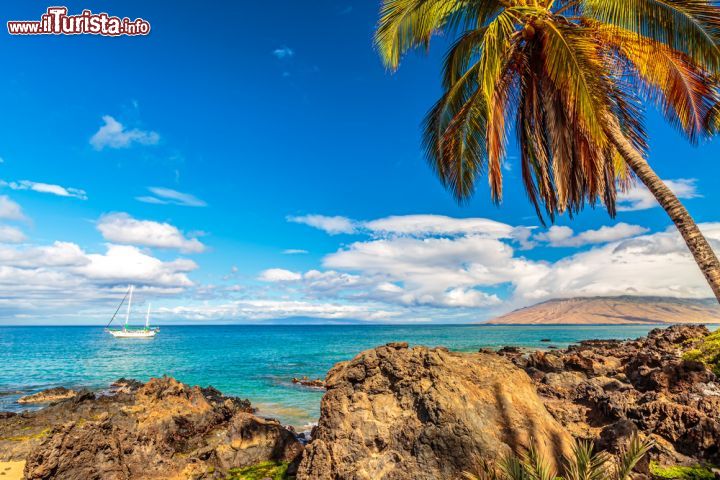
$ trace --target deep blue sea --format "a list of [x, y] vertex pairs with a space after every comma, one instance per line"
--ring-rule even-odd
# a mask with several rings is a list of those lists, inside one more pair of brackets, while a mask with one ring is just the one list
[[292, 377], [323, 377], [336, 362], [350, 359], [362, 350], [393, 341], [406, 341], [413, 345], [443, 346], [460, 351], [474, 351], [481, 347], [499, 347], [505, 345], [545, 348], [550, 344], [539, 341], [548, 338], [559, 348], [583, 339], [598, 338], [635, 338], [646, 334], [653, 326], [482, 326], [478, 325], [394, 326], [299, 326], [165, 326], [155, 339], [115, 339], [98, 327], [0, 327], [0, 410], [22, 410], [16, 401], [19, 396], [54, 386], [104, 388], [119, 377], [129, 377], [143, 380], [167, 374], [189, 384], [215, 387], [225, 393], [250, 399], [262, 414], [276, 417], [289, 424], [301, 426], [317, 421], [322, 392], [291, 384]]

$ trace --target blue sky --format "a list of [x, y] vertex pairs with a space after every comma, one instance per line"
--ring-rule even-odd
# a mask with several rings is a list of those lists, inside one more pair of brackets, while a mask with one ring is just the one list
[[[152, 299], [160, 322], [205, 321], [260, 322], [319, 318], [323, 321], [476, 321], [516, 307], [558, 296], [621, 294], [709, 297], [710, 293], [663, 212], [641, 188], [634, 189], [615, 221], [601, 209], [587, 209], [573, 220], [563, 217], [551, 231], [540, 227], [520, 185], [513, 144], [505, 173], [505, 200], [499, 208], [491, 203], [484, 183], [468, 206], [457, 206], [425, 165], [420, 146], [420, 120], [439, 94], [439, 68], [446, 40], [440, 37], [428, 55], [409, 55], [394, 75], [384, 70], [371, 43], [378, 3], [320, 0], [313, 2], [276, 2], [271, 10], [261, 3], [229, 2], [202, 9], [196, 2], [66, 2], [71, 14], [86, 8], [150, 21], [153, 30], [147, 37], [19, 36], [1, 34], [0, 129], [0, 323], [67, 323], [102, 322], [129, 282], [137, 284], [139, 304]], [[718, 141], [695, 147], [688, 145], [648, 106], [651, 165], [672, 185], [710, 238], [718, 241]], [[39, 18], [49, 4], [30, 0], [2, 6], [3, 21]]]

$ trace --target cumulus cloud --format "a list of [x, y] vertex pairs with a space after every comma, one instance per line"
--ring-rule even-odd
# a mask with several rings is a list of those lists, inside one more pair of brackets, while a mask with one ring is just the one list
[[75, 320], [80, 312], [90, 311], [97, 306], [102, 318], [106, 318], [108, 310], [122, 298], [128, 283], [136, 284], [138, 291], [158, 296], [176, 295], [194, 286], [188, 275], [197, 265], [189, 260], [180, 258], [170, 261], [163, 261], [133, 246], [109, 244], [104, 253], [86, 251], [75, 243], [57, 241], [48, 245], [24, 245], [20, 246], [0, 245], [0, 315], [8, 317], [16, 313], [35, 314], [44, 319], [71, 314]]
[[611, 226], [604, 226], [595, 230], [589, 230], [576, 234], [570, 227], [562, 226], [552, 226], [545, 232], [537, 234], [534, 238], [539, 241], [544, 242], [553, 247], [578, 247], [586, 245], [595, 244], [606, 243], [631, 237], [646, 233], [649, 229], [636, 225], [632, 225], [621, 222]]
[[399, 316], [402, 312], [386, 309], [382, 305], [364, 304], [349, 304], [295, 300], [259, 299], [261, 300], [241, 300], [215, 305], [186, 305], [159, 309], [157, 313], [173, 318], [184, 318], [194, 320], [236, 319], [253, 320], [265, 320], [282, 318], [303, 317], [319, 318], [329, 320], [343, 320], [350, 319], [370, 321], [387, 321]]
[[301, 255], [309, 253], [307, 250], [301, 249], [286, 249], [282, 251], [283, 254], [288, 255]]
[[[527, 302], [532, 300], [556, 297], [606, 295], [649, 295], [703, 298], [710, 297], [712, 293], [681, 237], [674, 227], [670, 227], [665, 231], [618, 241], [564, 258], [552, 264], [544, 265], [545, 272], [535, 282], [518, 285], [515, 295], [517, 299]], [[716, 251], [720, 251], [720, 223], [706, 223], [699, 226]]]
[[86, 265], [89, 261], [84, 251], [75, 243], [57, 241], [50, 245], [38, 246], [29, 246], [24, 248], [10, 247], [0, 247], [0, 264], [8, 266], [31, 269], [41, 268], [70, 267], [80, 267]]
[[500, 238], [510, 238], [516, 227], [499, 222], [484, 218], [456, 218], [439, 215], [405, 215], [403, 216], [391, 216], [362, 223], [364, 227], [373, 233], [386, 235], [391, 234], [420, 236], [443, 235], [463, 235], [474, 234]]
[[302, 216], [288, 216], [287, 221], [304, 224], [324, 231], [332, 235], [343, 233], [349, 234], [363, 233], [378, 237], [399, 236], [411, 236], [415, 237], [477, 235], [493, 238], [514, 239], [526, 246], [525, 243], [531, 235], [531, 228], [522, 226], [516, 227], [489, 219], [483, 218], [456, 218], [440, 215], [413, 215], [391, 216], [369, 221], [359, 221], [341, 216], [329, 216], [313, 214]]
[[26, 240], [25, 234], [19, 229], [15, 227], [11, 226], [4, 225], [0, 225], [0, 243], [20, 243]]
[[356, 223], [348, 218], [340, 216], [330, 216], [311, 214], [312, 215], [296, 216], [288, 216], [287, 219], [290, 222], [304, 224], [324, 231], [332, 235], [341, 234], [348, 234], [355, 233], [357, 227]]
[[[321, 269], [302, 272], [273, 269], [274, 277], [283, 279], [274, 283], [303, 298], [334, 299], [357, 302], [376, 302], [417, 314], [418, 309], [433, 309], [432, 317], [454, 310], [475, 318], [494, 309], [508, 309], [551, 298], [584, 295], [662, 295], [707, 298], [711, 293], [680, 236], [673, 228], [650, 235], [645, 227], [623, 223], [577, 232], [568, 227], [556, 227], [529, 237], [533, 227], [514, 226], [481, 218], [460, 219], [433, 215], [408, 215], [360, 222], [341, 217], [346, 228], [351, 225], [354, 233], [368, 237], [352, 243], [324, 257]], [[521, 249], [533, 242], [541, 242], [551, 246], [593, 247], [552, 262], [521, 256]], [[716, 248], [720, 247], [720, 224], [704, 224], [700, 226]], [[327, 217], [319, 216], [321, 220], [301, 221], [331, 233], [338, 231], [336, 226], [329, 227], [324, 221]]]
[[137, 283], [149, 285], [187, 287], [193, 284], [185, 274], [196, 269], [197, 265], [193, 261], [186, 259], [178, 259], [168, 262], [162, 261], [144, 252], [133, 246], [125, 245], [109, 245], [106, 254], [86, 254], [87, 263], [77, 267], [72, 271], [94, 281], [117, 283]]
[[[332, 319], [355, 319], [371, 321], [459, 321], [478, 320], [515, 308], [552, 298], [600, 295], [650, 295], [704, 298], [712, 294], [681, 238], [674, 228], [652, 233], [640, 226], [621, 223], [580, 232], [562, 226], [524, 238], [533, 229], [479, 218], [454, 219], [449, 217], [412, 215], [382, 218], [359, 222], [342, 217], [353, 226], [354, 239], [323, 258], [318, 267], [301, 271], [294, 267], [269, 265], [245, 285], [237, 284], [237, 267], [232, 269], [233, 284], [194, 285], [189, 276], [198, 266], [188, 259], [162, 260], [128, 242], [112, 240], [104, 252], [87, 252], [74, 243], [58, 242], [48, 245], [24, 245], [0, 244], [0, 314], [6, 310], [3, 298], [13, 298], [11, 309], [31, 308], [34, 303], [55, 307], [72, 296], [77, 305], [82, 297], [91, 302], [116, 300], [127, 283], [135, 283], [160, 295], [181, 295], [162, 309], [165, 318], [199, 320], [266, 320], [299, 316]], [[549, 261], [539, 257], [546, 249], [527, 254], [520, 241], [579, 247], [573, 254]], [[713, 246], [720, 250], [720, 222], [699, 225]], [[121, 213], [121, 223], [128, 222], [130, 231], [147, 227], [143, 222]], [[318, 220], [317, 227], [332, 233], [337, 230]], [[176, 228], [173, 235], [189, 240]]]
[[[480, 307], [497, 304], [499, 300], [496, 295], [479, 291], [477, 287], [500, 284], [510, 280], [510, 276], [518, 261], [513, 258], [513, 250], [511, 246], [497, 239], [474, 235], [455, 238], [418, 238], [400, 237], [358, 242], [325, 257], [323, 266], [336, 270], [345, 270], [376, 278], [378, 283], [376, 294], [381, 298], [407, 305], [414, 305]], [[390, 290], [378, 287], [388, 282], [398, 287]]]
[[30, 180], [22, 180], [17, 182], [10, 182], [0, 181], [0, 185], [8, 187], [14, 190], [30, 190], [41, 193], [45, 193], [63, 197], [68, 197], [77, 198], [83, 200], [87, 200], [86, 192], [82, 189], [70, 187], [64, 187], [60, 185], [29, 181]]
[[20, 205], [15, 202], [5, 195], [0, 195], [0, 219], [9, 220], [25, 220], [26, 218], [22, 211]]
[[97, 223], [97, 227], [105, 239], [111, 242], [116, 243], [135, 245], [167, 249], [176, 249], [186, 253], [198, 253], [205, 250], [205, 245], [196, 238], [188, 238], [176, 227], [170, 224], [146, 220], [138, 220], [125, 213], [115, 213], [102, 216]]
[[[642, 184], [638, 182], [634, 185], [626, 192], [619, 192], [617, 202], [617, 207], [618, 211], [634, 211], [650, 209], [659, 206], [653, 194]], [[697, 190], [697, 179], [677, 179], [673, 180], [664, 180], [665, 184], [673, 191], [678, 198], [683, 199], [689, 199], [701, 197]]]
[[276, 48], [272, 53], [275, 57], [281, 60], [288, 59], [294, 56], [294, 51], [290, 48], [286, 46], [281, 46], [283, 47]]
[[148, 187], [148, 190], [154, 195], [149, 195], [136, 197], [136, 200], [146, 203], [159, 204], [169, 204], [193, 207], [203, 207], [207, 206], [207, 203], [193, 195], [168, 188], [162, 187]]
[[267, 282], [288, 282], [300, 280], [303, 276], [299, 273], [279, 268], [271, 268], [273, 269], [268, 269], [261, 272], [258, 278], [259, 280]]
[[95, 134], [91, 137], [90, 144], [97, 150], [103, 150], [105, 147], [117, 149], [122, 148], [127, 148], [135, 144], [146, 145], [154, 145], [158, 144], [160, 138], [158, 132], [141, 130], [136, 128], [130, 129], [125, 126], [110, 115], [102, 116], [103, 124]]

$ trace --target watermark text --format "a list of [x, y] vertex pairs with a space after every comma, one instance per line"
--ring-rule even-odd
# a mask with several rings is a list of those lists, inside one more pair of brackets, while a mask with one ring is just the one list
[[7, 21], [8, 33], [12, 35], [70, 35], [87, 34], [109, 36], [124, 36], [149, 35], [151, 28], [149, 22], [141, 18], [133, 20], [126, 17], [122, 18], [115, 16], [111, 16], [106, 13], [94, 13], [87, 9], [76, 15], [68, 15], [67, 7], [48, 7], [46, 13], [42, 15], [39, 21]]

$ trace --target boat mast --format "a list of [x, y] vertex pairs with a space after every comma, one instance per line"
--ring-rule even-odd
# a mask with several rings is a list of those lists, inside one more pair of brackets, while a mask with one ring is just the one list
[[133, 291], [134, 287], [133, 285], [130, 285], [129, 290], [129, 297], [127, 310], [126, 314], [126, 318], [125, 322], [124, 329], [126, 329], [129, 321], [131, 309]]
[[145, 328], [146, 330], [149, 329], [149, 319], [150, 315], [151, 303], [148, 303], [148, 306], [146, 316]]

